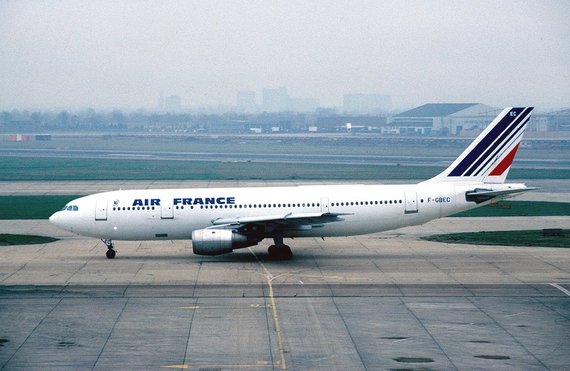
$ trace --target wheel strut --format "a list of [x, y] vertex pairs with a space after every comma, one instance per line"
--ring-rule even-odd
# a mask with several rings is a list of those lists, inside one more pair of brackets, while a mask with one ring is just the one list
[[111, 239], [102, 239], [103, 242], [107, 247], [106, 257], [109, 259], [113, 259], [115, 257], [116, 253], [115, 249], [114, 251], [114, 246]]
[[283, 237], [275, 237], [274, 239], [275, 245], [269, 246], [268, 250], [269, 258], [277, 260], [289, 260], [293, 257], [292, 253], [291, 248], [283, 243]]

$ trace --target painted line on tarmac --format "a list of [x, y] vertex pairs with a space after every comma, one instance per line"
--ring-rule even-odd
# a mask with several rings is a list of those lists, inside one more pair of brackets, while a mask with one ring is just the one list
[[276, 277], [273, 276], [250, 247], [248, 247], [249, 250], [253, 255], [262, 268], [269, 287], [269, 295], [271, 304], [272, 314], [276, 332], [281, 361], [280, 364], [282, 370], [287, 370], [285, 355], [285, 351], [283, 343], [282, 335], [277, 310], [272, 283], [272, 282]]
[[559, 285], [555, 283], [549, 283], [549, 285], [559, 290], [568, 296], [570, 296], [570, 291]]

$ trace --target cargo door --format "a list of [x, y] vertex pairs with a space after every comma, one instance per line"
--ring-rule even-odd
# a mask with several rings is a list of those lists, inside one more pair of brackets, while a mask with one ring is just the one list
[[405, 191], [405, 212], [406, 214], [411, 213], [416, 213], [418, 212], [417, 199], [417, 195], [415, 191]]
[[95, 220], [98, 221], [103, 221], [107, 220], [107, 200], [105, 199], [98, 199], [96, 203], [95, 216]]

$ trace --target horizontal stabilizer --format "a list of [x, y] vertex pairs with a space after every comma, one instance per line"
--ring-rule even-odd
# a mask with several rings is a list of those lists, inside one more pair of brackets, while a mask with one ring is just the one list
[[505, 198], [516, 195], [521, 193], [538, 189], [539, 188], [533, 187], [527, 187], [526, 186], [519, 188], [514, 188], [502, 190], [493, 190], [477, 188], [475, 190], [466, 192], [466, 197], [467, 201], [473, 201], [479, 203], [487, 201], [497, 197]]

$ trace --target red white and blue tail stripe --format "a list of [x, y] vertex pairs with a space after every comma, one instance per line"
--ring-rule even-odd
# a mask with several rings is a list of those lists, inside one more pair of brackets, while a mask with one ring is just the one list
[[503, 110], [471, 144], [446, 170], [434, 178], [430, 179], [429, 182], [465, 182], [463, 181], [490, 183], [504, 183], [527, 125], [529, 121], [533, 107], [511, 107]]

